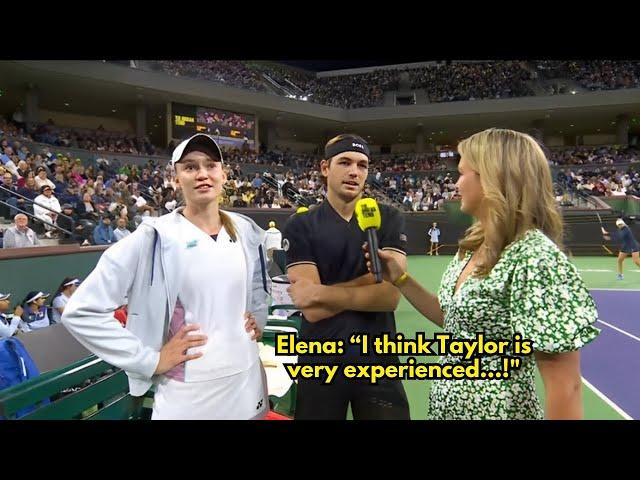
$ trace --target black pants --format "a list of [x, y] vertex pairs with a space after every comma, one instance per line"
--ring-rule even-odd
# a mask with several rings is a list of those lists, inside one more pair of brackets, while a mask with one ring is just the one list
[[355, 420], [410, 420], [410, 413], [407, 397], [401, 380], [383, 380], [374, 385], [361, 381], [338, 379], [330, 385], [323, 385], [318, 379], [298, 379], [295, 413], [295, 420], [346, 420], [348, 404], [351, 404], [352, 413]]

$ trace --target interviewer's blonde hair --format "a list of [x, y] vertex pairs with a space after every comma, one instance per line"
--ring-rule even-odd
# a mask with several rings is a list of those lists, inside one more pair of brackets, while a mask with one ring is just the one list
[[479, 254], [475, 275], [482, 277], [488, 275], [497, 262], [505, 247], [523, 236], [528, 230], [539, 229], [561, 248], [563, 231], [562, 222], [553, 191], [552, 176], [546, 155], [539, 144], [529, 135], [514, 130], [491, 128], [478, 133], [460, 142], [458, 151], [470, 168], [478, 173], [484, 194], [482, 202], [486, 216], [481, 223], [477, 220], [465, 233], [464, 238], [459, 243], [461, 259], [469, 251], [477, 251], [484, 243], [484, 248]]

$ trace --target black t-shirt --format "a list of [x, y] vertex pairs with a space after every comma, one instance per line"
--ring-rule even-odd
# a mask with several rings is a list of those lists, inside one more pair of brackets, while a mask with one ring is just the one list
[[[308, 212], [292, 216], [284, 227], [283, 236], [283, 248], [286, 252], [287, 268], [303, 264], [312, 264], [317, 267], [322, 285], [330, 285], [350, 281], [368, 273], [362, 247], [368, 236], [359, 228], [355, 214], [348, 223], [333, 208], [326, 199], [320, 206]], [[349, 310], [315, 323], [303, 321], [299, 338], [308, 339], [341, 339], [345, 341], [345, 357], [356, 357], [359, 353], [359, 347], [348, 345], [348, 338], [355, 332], [366, 333], [372, 335], [384, 333], [396, 334], [394, 312], [363, 312]], [[406, 236], [404, 232], [404, 219], [399, 211], [386, 205], [380, 205], [381, 228], [377, 231], [380, 249], [392, 249], [405, 254]], [[311, 356], [306, 356], [305, 361], [311, 361]], [[363, 357], [360, 361], [368, 361]]]

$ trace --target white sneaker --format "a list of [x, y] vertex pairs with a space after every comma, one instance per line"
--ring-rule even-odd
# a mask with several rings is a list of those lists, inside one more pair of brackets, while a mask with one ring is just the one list
[[44, 236], [49, 239], [53, 238], [52, 237], [52, 233], [51, 231], [47, 231]]

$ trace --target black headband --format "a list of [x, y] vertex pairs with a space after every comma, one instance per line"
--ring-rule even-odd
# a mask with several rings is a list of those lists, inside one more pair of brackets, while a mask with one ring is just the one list
[[368, 144], [363, 140], [351, 138], [346, 138], [325, 147], [325, 158], [328, 159], [332, 158], [337, 155], [344, 152], [355, 152], [362, 153], [370, 159], [370, 152]]

